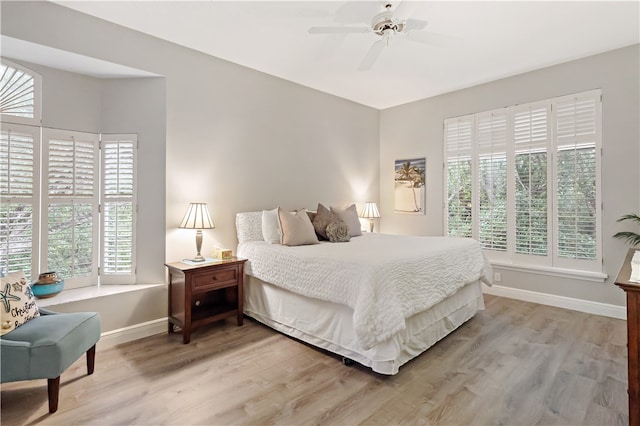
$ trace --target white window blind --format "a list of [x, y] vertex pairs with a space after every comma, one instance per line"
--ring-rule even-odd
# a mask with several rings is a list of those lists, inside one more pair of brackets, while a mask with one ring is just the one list
[[125, 283], [135, 282], [135, 232], [137, 196], [136, 191], [136, 169], [137, 135], [102, 135], [102, 163], [103, 167], [102, 180], [102, 241], [102, 263], [101, 282], [107, 284], [112, 282]]
[[[602, 259], [600, 166], [601, 146], [601, 97], [599, 89], [578, 94], [445, 120], [444, 142], [447, 160], [446, 228], [449, 236], [468, 236], [471, 222], [471, 236], [479, 241], [492, 260], [515, 265], [548, 267], [597, 273], [602, 273]], [[461, 144], [460, 127], [473, 122], [472, 138]], [[464, 216], [464, 206], [471, 198], [471, 217]], [[467, 156], [473, 161], [471, 167], [462, 167]]]
[[550, 167], [549, 160], [551, 127], [549, 122], [550, 112], [550, 103], [541, 103], [515, 107], [513, 111], [513, 139], [515, 151], [514, 189], [515, 227], [515, 253], [545, 257], [549, 256], [550, 212], [551, 204], [548, 199]]
[[561, 98], [554, 102], [555, 117], [556, 151], [555, 224], [558, 240], [555, 247], [557, 256], [571, 264], [571, 260], [587, 260], [596, 261], [601, 257], [599, 240], [600, 236], [599, 216], [600, 204], [599, 168], [600, 138], [600, 92], [590, 92]]
[[34, 242], [34, 235], [38, 236], [38, 199], [39, 163], [40, 129], [36, 127], [13, 124], [3, 123], [0, 132], [0, 269], [5, 272], [23, 270], [29, 279], [38, 273], [36, 263], [32, 261], [37, 258], [37, 246]]
[[0, 111], [3, 122], [8, 122], [40, 125], [40, 108], [41, 78], [38, 74], [19, 65], [3, 59], [0, 65]]
[[498, 110], [481, 114], [477, 114], [475, 118], [475, 139], [477, 167], [477, 189], [474, 193], [476, 202], [478, 219], [477, 224], [478, 230], [477, 235], [482, 247], [498, 251], [507, 251], [507, 141], [508, 115], [506, 110]]
[[445, 121], [444, 128], [445, 139], [447, 186], [446, 190], [448, 211], [447, 218], [448, 235], [462, 237], [472, 237], [472, 200], [471, 195], [472, 163], [473, 153], [472, 149], [473, 133], [473, 116], [466, 116]]
[[65, 278], [65, 287], [70, 288], [94, 284], [98, 282], [98, 250], [94, 247], [99, 237], [98, 219], [99, 171], [98, 135], [89, 133], [71, 132], [44, 128], [43, 133], [43, 209], [47, 209], [43, 216], [43, 242], [42, 249], [47, 251], [41, 254], [41, 267], [45, 270], [57, 271], [60, 276]]

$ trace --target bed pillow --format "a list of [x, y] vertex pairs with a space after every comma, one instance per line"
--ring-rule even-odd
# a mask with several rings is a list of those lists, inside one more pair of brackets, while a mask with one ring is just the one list
[[241, 212], [236, 214], [236, 226], [238, 242], [243, 243], [253, 241], [263, 241], [264, 239], [262, 233], [262, 211], [253, 211], [251, 212]]
[[351, 237], [349, 227], [343, 221], [340, 220], [329, 223], [326, 228], [326, 233], [328, 238], [330, 242], [349, 242]]
[[271, 210], [263, 210], [262, 215], [262, 232], [264, 241], [270, 244], [281, 244], [281, 233], [278, 216], [278, 208]]
[[326, 227], [332, 222], [339, 220], [339, 218], [329, 209], [319, 203], [317, 208], [317, 212], [313, 221], [313, 225], [315, 232], [320, 238], [325, 240], [329, 240], [326, 231]]
[[8, 275], [0, 279], [0, 292], [2, 295], [2, 303], [0, 306], [0, 335], [6, 334], [25, 323], [31, 319], [39, 316], [39, 312], [34, 295], [31, 289], [31, 285], [27, 281], [23, 271], [8, 274]]
[[341, 220], [346, 223], [349, 228], [351, 237], [358, 236], [362, 236], [361, 225], [355, 204], [353, 204], [345, 209], [336, 208], [332, 206], [331, 211]]
[[308, 215], [311, 222], [313, 223], [314, 220], [317, 214], [317, 212], [313, 211], [306, 210], [307, 215]]
[[301, 210], [295, 213], [290, 213], [278, 207], [278, 216], [282, 233], [282, 245], [294, 246], [314, 244], [318, 244], [319, 242], [314, 230], [314, 228], [305, 210]]

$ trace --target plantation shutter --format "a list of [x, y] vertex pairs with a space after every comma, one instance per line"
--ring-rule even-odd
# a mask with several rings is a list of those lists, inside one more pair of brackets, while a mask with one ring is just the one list
[[508, 110], [503, 109], [479, 114], [475, 118], [475, 132], [477, 163], [477, 175], [476, 208], [478, 220], [478, 240], [483, 248], [498, 251], [507, 251], [507, 144], [509, 119]]
[[513, 112], [513, 135], [515, 151], [514, 155], [515, 165], [514, 174], [515, 186], [514, 190], [515, 206], [515, 253], [548, 257], [550, 253], [549, 245], [551, 204], [548, 194], [550, 168], [549, 157], [551, 138], [550, 113], [551, 109], [549, 101], [540, 103], [514, 107]]
[[102, 134], [102, 164], [103, 168], [102, 177], [102, 261], [101, 284], [117, 283], [123, 284], [135, 282], [135, 232], [137, 196], [136, 191], [136, 169], [137, 135], [106, 135]]
[[579, 260], [591, 260], [596, 261], [601, 258], [600, 249], [600, 233], [599, 220], [601, 203], [600, 198], [600, 128], [601, 104], [599, 90], [557, 99], [553, 104], [555, 115], [556, 156], [555, 208], [557, 239], [556, 254], [559, 258]]
[[3, 58], [0, 67], [0, 111], [3, 122], [11, 122], [15, 123], [39, 125], [41, 117], [40, 97], [41, 91], [41, 82], [42, 78], [38, 74], [19, 65], [11, 62]]
[[447, 189], [447, 215], [447, 232], [449, 236], [472, 237], [472, 203], [471, 192], [472, 170], [472, 160], [473, 148], [472, 144], [473, 130], [473, 116], [465, 116], [457, 118], [445, 120], [444, 127], [444, 135], [446, 159]]
[[45, 270], [56, 271], [65, 281], [65, 287], [69, 288], [91, 285], [98, 282], [98, 223], [99, 159], [97, 134], [74, 132], [50, 129], [43, 129], [43, 223], [42, 227], [43, 251], [41, 257], [42, 265]]
[[0, 132], [0, 271], [7, 273], [23, 271], [29, 280], [38, 274], [36, 263], [37, 256], [38, 216], [38, 198], [37, 187], [39, 180], [39, 163], [40, 129], [36, 127], [3, 123]]

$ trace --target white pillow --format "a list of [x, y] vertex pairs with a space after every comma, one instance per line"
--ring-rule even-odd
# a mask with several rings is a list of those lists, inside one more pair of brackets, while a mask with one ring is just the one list
[[241, 243], [253, 241], [263, 241], [264, 239], [262, 233], [262, 211], [254, 211], [252, 212], [241, 212], [236, 214], [236, 225], [238, 242]]
[[290, 213], [278, 207], [278, 216], [282, 233], [282, 245], [293, 246], [315, 244], [319, 244], [314, 228], [308, 215], [304, 209], [301, 210], [295, 213]]
[[355, 204], [351, 205], [345, 209], [342, 209], [331, 206], [331, 211], [339, 217], [342, 221], [346, 223], [349, 228], [351, 237], [358, 236], [362, 235], [361, 225]]
[[282, 233], [280, 227], [278, 216], [278, 208], [271, 210], [262, 210], [262, 232], [264, 241], [270, 244], [281, 244], [281, 237]]

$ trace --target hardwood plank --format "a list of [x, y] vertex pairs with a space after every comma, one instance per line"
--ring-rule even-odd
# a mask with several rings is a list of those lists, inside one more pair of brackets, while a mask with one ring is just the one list
[[525, 425], [565, 424], [628, 425], [626, 398], [627, 381], [626, 326], [624, 321], [491, 296], [485, 296], [487, 308], [433, 347], [401, 368], [397, 376], [382, 376], [362, 366], [345, 367], [338, 357], [282, 335], [252, 320], [239, 327], [233, 319], [201, 327], [194, 331], [191, 343], [183, 346], [181, 334], [157, 335], [96, 352], [95, 374], [87, 377], [84, 357], [62, 374], [58, 413], [48, 414], [46, 380], [1, 384], [2, 425], [44, 424], [86, 425], [265, 424], [303, 425], [392, 424], [502, 424]]

